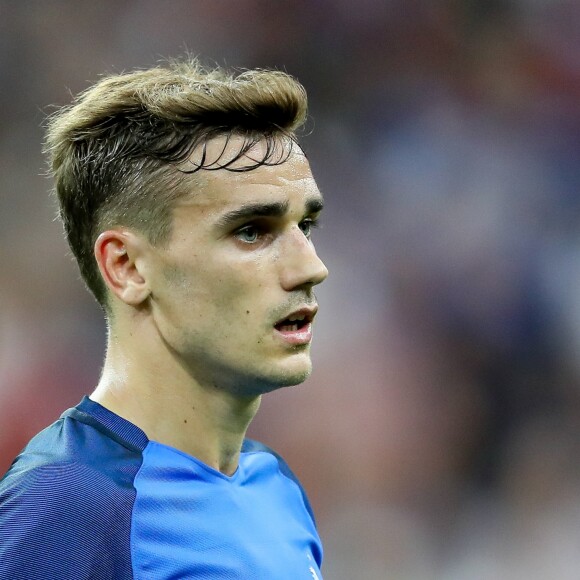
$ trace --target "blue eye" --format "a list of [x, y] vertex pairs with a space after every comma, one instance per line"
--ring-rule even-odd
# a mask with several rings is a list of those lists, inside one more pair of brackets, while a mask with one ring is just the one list
[[236, 236], [244, 242], [249, 243], [254, 243], [259, 240], [260, 233], [257, 227], [253, 225], [247, 225], [237, 231]]

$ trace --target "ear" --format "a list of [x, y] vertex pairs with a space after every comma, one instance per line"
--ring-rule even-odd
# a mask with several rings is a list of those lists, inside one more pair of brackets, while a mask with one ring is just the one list
[[110, 292], [123, 302], [132, 306], [137, 306], [145, 301], [150, 293], [146, 279], [140, 270], [139, 261], [145, 243], [143, 239], [133, 232], [125, 230], [118, 230], [112, 229], [101, 233], [95, 242], [94, 253], [100, 272]]

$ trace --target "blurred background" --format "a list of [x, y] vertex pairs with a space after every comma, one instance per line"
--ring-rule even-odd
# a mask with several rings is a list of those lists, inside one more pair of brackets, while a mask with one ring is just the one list
[[44, 116], [103, 74], [144, 66], [190, 51], [206, 63], [237, 67], [276, 67], [295, 75], [308, 88], [311, 116], [303, 143], [328, 206], [316, 245], [332, 273], [318, 293], [321, 306], [315, 339], [315, 373], [305, 385], [268, 395], [250, 433], [281, 452], [300, 476], [311, 498], [326, 548], [325, 578], [337, 580], [531, 580], [579, 578], [580, 559], [580, 4], [574, 0], [207, 0], [104, 0], [0, 1], [0, 471], [4, 471], [31, 436], [89, 393], [97, 382], [104, 350], [105, 332], [100, 310], [85, 290], [62, 237], [41, 151]]

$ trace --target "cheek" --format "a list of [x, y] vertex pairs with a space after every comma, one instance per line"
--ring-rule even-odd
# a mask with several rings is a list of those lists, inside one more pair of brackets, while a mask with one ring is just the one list
[[167, 287], [170, 292], [187, 292], [191, 290], [192, 286], [192, 277], [189, 275], [187, 270], [176, 265], [166, 265], [163, 270], [163, 282]]
[[225, 278], [215, 287], [215, 291], [212, 296], [212, 311], [228, 329], [228, 333], [233, 336], [243, 332], [249, 338], [257, 332], [262, 333], [264, 325], [268, 319], [268, 300], [262, 284], [254, 274], [250, 277], [240, 276]]
[[223, 260], [216, 256], [202, 260], [189, 261], [186, 268], [183, 264], [167, 265], [164, 269], [163, 281], [167, 291], [167, 307], [172, 310], [178, 324], [180, 316], [187, 317], [191, 324], [202, 324], [206, 330], [212, 332], [212, 325], [227, 325], [232, 333], [238, 328], [244, 330], [254, 326], [264, 319], [264, 313], [268, 307], [264, 274], [263, 264], [256, 264], [254, 260], [250, 262]]
[[214, 286], [209, 298], [212, 302], [213, 308], [226, 318], [230, 319], [242, 316], [245, 318], [252, 313], [256, 306], [256, 301], [258, 301], [258, 294], [245, 280], [238, 278], [219, 279], [215, 286]]
[[251, 309], [249, 303], [252, 298], [256, 299], [256, 293], [249, 281], [239, 276], [233, 276], [229, 273], [210, 271], [200, 272], [200, 273], [188, 282], [187, 299], [193, 301], [192, 307], [201, 314], [205, 313], [212, 317], [216, 317], [221, 320], [231, 320], [240, 317], [247, 309]]

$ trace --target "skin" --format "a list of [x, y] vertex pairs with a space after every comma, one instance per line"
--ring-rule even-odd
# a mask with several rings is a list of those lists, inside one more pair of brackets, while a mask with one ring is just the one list
[[152, 246], [141, 233], [122, 228], [102, 232], [95, 245], [95, 257], [111, 295], [112, 310], [106, 359], [101, 379], [91, 398], [142, 428], [150, 439], [175, 447], [230, 475], [236, 470], [241, 446], [248, 426], [257, 411], [262, 393], [301, 382], [311, 373], [310, 335], [282, 331], [275, 325], [295, 311], [314, 315], [317, 306], [312, 288], [326, 278], [328, 271], [317, 255], [309, 234], [322, 206], [322, 198], [303, 153], [295, 146], [290, 156], [282, 165], [260, 167], [246, 172], [204, 171], [202, 176], [190, 179], [192, 192], [182, 197], [174, 209], [171, 239], [161, 247]]

